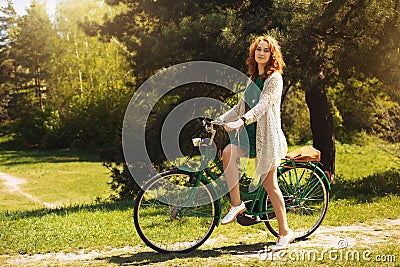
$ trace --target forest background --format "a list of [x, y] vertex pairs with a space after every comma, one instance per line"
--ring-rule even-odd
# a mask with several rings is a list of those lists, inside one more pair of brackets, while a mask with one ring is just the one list
[[[10, 136], [10, 144], [14, 147], [49, 149], [78, 149], [91, 150], [101, 155], [113, 178], [111, 186], [120, 198], [132, 197], [136, 189], [122, 158], [121, 131], [124, 113], [131, 98], [144, 81], [162, 69], [183, 62], [201, 60], [220, 62], [246, 72], [245, 60], [248, 55], [248, 46], [255, 36], [268, 33], [280, 41], [287, 66], [284, 75], [284, 96], [282, 104], [282, 125], [290, 146], [310, 142], [323, 152], [323, 162], [326, 169], [334, 174], [335, 142], [362, 144], [368, 135], [373, 135], [395, 144], [399, 142], [400, 84], [400, 43], [399, 0], [296, 1], [292, 0], [269, 0], [265, 1], [235, 0], [202, 1], [148, 0], [59, 0], [53, 17], [49, 17], [43, 2], [34, 0], [25, 15], [17, 15], [9, 0], [4, 0], [0, 11], [0, 123], [2, 132]], [[165, 168], [165, 158], [158, 142], [162, 123], [168, 114], [176, 105], [194, 97], [205, 96], [214, 98], [233, 105], [238, 98], [227, 90], [204, 84], [190, 84], [173, 91], [158, 102], [146, 124], [146, 139], [150, 158], [159, 169]], [[195, 122], [184, 129], [183, 136], [196, 136], [201, 126]], [[189, 137], [186, 144], [182, 139], [182, 151], [191, 152]], [[400, 154], [398, 148], [391, 151], [397, 159]]]

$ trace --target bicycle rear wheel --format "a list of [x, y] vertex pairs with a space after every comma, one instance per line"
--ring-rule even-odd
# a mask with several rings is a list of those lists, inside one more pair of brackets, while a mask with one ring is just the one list
[[[148, 246], [157, 251], [163, 253], [175, 252], [182, 253], [188, 252], [195, 249], [204, 243], [211, 234], [219, 218], [219, 202], [217, 201], [213, 191], [206, 187], [193, 187], [193, 173], [178, 170], [174, 170], [156, 176], [149, 181], [139, 193], [136, 199], [134, 209], [134, 219], [135, 227], [140, 237]], [[177, 185], [182, 186], [182, 190], [177, 189]], [[181, 194], [186, 189], [187, 194]], [[205, 184], [201, 182], [200, 186]]]
[[[300, 165], [295, 168], [287, 167], [282, 168], [278, 179], [278, 183], [283, 195], [287, 212], [287, 219], [289, 227], [295, 232], [297, 240], [304, 239], [313, 233], [321, 224], [326, 214], [329, 200], [329, 193], [324, 182], [320, 176], [316, 171], [315, 166], [305, 165]], [[278, 223], [274, 213], [270, 213], [266, 215], [267, 219], [265, 223], [270, 232], [277, 237], [279, 233]], [[266, 195], [265, 204], [268, 209], [272, 209], [272, 205], [269, 196]]]

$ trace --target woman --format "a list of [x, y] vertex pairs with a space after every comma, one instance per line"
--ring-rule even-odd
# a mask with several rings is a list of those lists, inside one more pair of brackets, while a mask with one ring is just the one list
[[256, 174], [261, 175], [262, 183], [270, 198], [279, 224], [279, 240], [271, 249], [277, 251], [284, 249], [294, 240], [294, 232], [288, 227], [284, 200], [277, 181], [277, 168], [287, 151], [287, 144], [281, 128], [280, 107], [283, 83], [281, 75], [285, 66], [278, 42], [270, 36], [259, 36], [250, 46], [249, 56], [246, 61], [250, 78], [254, 83], [247, 87], [244, 95], [237, 105], [217, 119], [223, 122], [226, 131], [236, 131], [236, 137], [225, 148], [223, 152], [223, 163], [227, 182], [230, 192], [231, 206], [227, 214], [222, 220], [221, 224], [225, 225], [234, 221], [238, 215], [244, 212], [246, 208], [240, 197], [239, 184], [238, 157], [245, 156], [256, 157]]

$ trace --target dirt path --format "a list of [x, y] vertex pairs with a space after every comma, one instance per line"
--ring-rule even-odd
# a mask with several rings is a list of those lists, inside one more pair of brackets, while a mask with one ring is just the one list
[[[14, 256], [0, 255], [0, 263], [4, 263], [7, 266], [108, 266], [128, 265], [133, 266], [164, 266], [175, 265], [176, 255], [170, 257], [155, 252], [143, 245], [139, 245], [134, 247], [129, 246], [121, 248], [113, 248], [108, 250], [98, 251], [93, 250], [91, 251], [83, 250], [70, 253], [61, 252], [31, 255], [20, 255]], [[400, 219], [395, 220], [385, 220], [379, 223], [364, 225], [365, 224], [347, 226], [329, 227], [321, 227], [307, 240], [297, 242], [291, 245], [286, 255], [298, 255], [302, 251], [312, 251], [316, 249], [333, 250], [347, 249], [349, 250], [357, 248], [359, 250], [371, 248], [380, 243], [391, 244], [398, 247], [400, 243]], [[231, 254], [231, 262], [239, 262], [241, 266], [248, 260], [259, 260], [260, 262], [268, 260], [279, 260], [275, 255], [275, 259], [268, 253], [262, 253], [267, 250], [260, 245], [242, 245], [223, 247], [218, 247], [218, 240], [227, 240], [226, 236], [220, 236], [210, 239], [193, 255], [188, 257], [198, 257], [203, 259], [206, 265], [213, 262], [222, 262], [227, 259], [218, 258], [222, 255]], [[398, 263], [400, 255], [394, 255], [396, 263]]]
[[[327, 227], [323, 226], [317, 229], [315, 233], [307, 240], [296, 242], [290, 245], [290, 250], [284, 253], [295, 257], [300, 256], [301, 252], [309, 253], [318, 249], [322, 249], [325, 251], [346, 249], [344, 250], [354, 250], [355, 247], [359, 250], [367, 250], [372, 247], [377, 246], [380, 244], [394, 244], [397, 248], [400, 244], [400, 219], [394, 220], [384, 220], [381, 222], [370, 225], [364, 225], [364, 224], [345, 226]], [[238, 257], [247, 258], [260, 258], [260, 252], [256, 253], [250, 253], [243, 255], [238, 255]], [[272, 260], [271, 252], [264, 254], [267, 260]], [[268, 252], [268, 247], [264, 249]], [[400, 257], [400, 255], [395, 256]]]
[[5, 188], [4, 190], [8, 192], [8, 193], [21, 195], [33, 201], [41, 204], [48, 208], [54, 208], [58, 205], [50, 203], [41, 201], [40, 199], [25, 192], [21, 189], [20, 185], [27, 183], [26, 179], [21, 178], [9, 175], [5, 173], [0, 172], [0, 180], [2, 180]]

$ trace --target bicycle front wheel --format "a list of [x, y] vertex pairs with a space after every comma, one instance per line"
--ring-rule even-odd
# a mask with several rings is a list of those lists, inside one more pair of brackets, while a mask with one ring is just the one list
[[[329, 199], [329, 193], [322, 178], [316, 171], [315, 167], [305, 164], [296, 166], [296, 168], [288, 167], [283, 167], [278, 178], [278, 183], [283, 195], [287, 213], [287, 219], [289, 227], [295, 232], [297, 240], [304, 239], [313, 233], [321, 224], [327, 211]], [[274, 213], [268, 213], [265, 223], [270, 232], [277, 237], [279, 233], [278, 223]], [[266, 206], [268, 210], [272, 210], [272, 205], [269, 196], [266, 196]]]
[[[206, 187], [199, 187], [205, 184], [201, 182], [199, 186], [195, 187], [193, 173], [178, 170], [174, 170], [156, 176], [150, 180], [139, 193], [136, 199], [134, 209], [134, 219], [135, 227], [140, 237], [148, 246], [157, 251], [163, 253], [175, 252], [182, 253], [188, 252], [195, 249], [204, 243], [211, 234], [219, 218], [219, 203], [216, 199], [214, 192]], [[183, 190], [188, 193], [182, 193]]]

